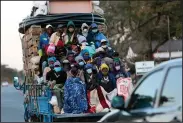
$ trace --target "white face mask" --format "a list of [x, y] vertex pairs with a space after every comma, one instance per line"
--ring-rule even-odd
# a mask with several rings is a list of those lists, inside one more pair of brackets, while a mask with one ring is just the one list
[[116, 70], [120, 70], [120, 66], [116, 66], [116, 68], [115, 66]]
[[86, 29], [84, 29], [83, 32], [86, 33], [89, 31]]
[[103, 48], [107, 48], [107, 45], [102, 45], [104, 46], [100, 46]]

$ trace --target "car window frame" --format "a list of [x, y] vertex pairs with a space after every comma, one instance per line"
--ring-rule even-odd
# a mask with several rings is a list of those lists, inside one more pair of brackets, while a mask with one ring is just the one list
[[[182, 65], [170, 65], [172, 66], [168, 66], [166, 69], [164, 78], [161, 88], [159, 96], [157, 97], [158, 99], [157, 104], [157, 108], [161, 108], [160, 103], [160, 99], [163, 92], [166, 81], [166, 80], [168, 76], [168, 72], [169, 72], [171, 68], [180, 68], [178, 67], [182, 68]], [[170, 107], [172, 107], [171, 105]]]
[[158, 88], [157, 95], [155, 101], [155, 103], [153, 107], [154, 108], [158, 107], [157, 106], [158, 98], [160, 94], [160, 93], [163, 83], [165, 75], [165, 69], [161, 67], [161, 68], [155, 70], [147, 74], [142, 78], [134, 89], [129, 98], [127, 101], [127, 103], [125, 103], [125, 107], [126, 111], [136, 110], [140, 110], [138, 109], [130, 109], [128, 108], [131, 100], [132, 96], [141, 85], [144, 81], [145, 80], [150, 76], [155, 73], [159, 71], [162, 71], [162, 75], [163, 77], [161, 81], [160, 87]]

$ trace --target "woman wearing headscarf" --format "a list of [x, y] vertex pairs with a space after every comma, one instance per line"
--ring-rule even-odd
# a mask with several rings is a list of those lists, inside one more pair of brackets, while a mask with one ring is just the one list
[[69, 76], [65, 83], [64, 88], [64, 108], [63, 106], [64, 113], [70, 113], [75, 114], [86, 113], [88, 108], [87, 97], [86, 90], [86, 86], [85, 82], [81, 80], [82, 79], [78, 77], [79, 69], [75, 66], [72, 67], [70, 72], [71, 76]]
[[87, 49], [83, 49], [81, 52], [81, 56], [82, 56], [86, 63], [91, 63], [92, 61], [91, 57], [90, 56], [89, 51]]
[[48, 67], [45, 67], [44, 69], [43, 76], [44, 82], [48, 82], [46, 80], [46, 77], [47, 73], [53, 69], [54, 69], [54, 63], [56, 62], [56, 58], [55, 57], [51, 57], [49, 58], [48, 59]]
[[98, 27], [99, 26], [95, 23], [92, 23], [90, 27], [90, 29], [89, 33], [87, 37], [87, 41], [90, 45], [90, 42], [94, 42], [96, 48], [99, 48], [100, 46], [100, 41], [103, 39], [107, 40], [107, 39], [104, 35], [103, 33], [99, 32]]
[[89, 113], [108, 112], [110, 107], [110, 103], [107, 99], [107, 96], [103, 88], [104, 87], [99, 86], [99, 83], [97, 81], [98, 77], [97, 79], [97, 72], [95, 68], [92, 64], [86, 64], [85, 67], [85, 77], [86, 83], [87, 95], [89, 107], [88, 110]]
[[75, 23], [74, 25], [73, 21], [69, 21], [67, 25], [67, 31], [65, 36], [64, 37], [64, 42], [65, 46], [69, 48], [70, 49], [71, 49], [71, 45], [74, 44], [76, 45], [78, 42], [77, 35], [75, 31], [76, 31], [75, 28]]
[[78, 65], [79, 65], [79, 69], [82, 69], [83, 70], [86, 63], [82, 56], [80, 55], [76, 57], [75, 56], [75, 60]]
[[81, 32], [80, 30], [79, 36], [82, 36], [87, 37], [88, 36], [89, 26], [85, 23], [83, 23], [81, 27]]
[[100, 67], [100, 72], [98, 73], [98, 77], [99, 85], [103, 87], [106, 92], [109, 93], [115, 89], [116, 87], [116, 82], [115, 78], [113, 74], [109, 72], [109, 67], [106, 65], [108, 64], [102, 63]]

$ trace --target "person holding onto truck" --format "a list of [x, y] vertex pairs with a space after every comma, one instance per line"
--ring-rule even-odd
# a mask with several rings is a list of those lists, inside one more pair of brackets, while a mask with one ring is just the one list
[[49, 43], [54, 43], [55, 45], [56, 46], [59, 40], [63, 41], [63, 37], [65, 36], [64, 29], [63, 27], [65, 26], [63, 24], [59, 24], [57, 28], [57, 31], [55, 32], [51, 35]]
[[47, 46], [48, 48], [50, 38], [53, 32], [53, 29], [52, 24], [51, 26], [50, 24], [46, 26], [46, 31], [41, 34], [40, 36], [40, 40], [38, 46], [38, 50], [39, 56], [42, 56], [46, 54], [44, 51], [44, 48], [45, 50]]
[[49, 66], [44, 68], [43, 77], [44, 82], [48, 82], [46, 80], [46, 76], [49, 71], [53, 69], [54, 69], [54, 63], [56, 62], [56, 58], [55, 57], [51, 57], [49, 58], [48, 59], [48, 64]]
[[[92, 23], [90, 27], [90, 30], [87, 37], [87, 41], [90, 45], [90, 42], [94, 42], [96, 48], [99, 48], [100, 46], [101, 40], [103, 39], [107, 40], [107, 39], [104, 35], [103, 33], [99, 32], [98, 27], [99, 26], [95, 23]], [[109, 41], [108, 44], [109, 46]]]
[[61, 66], [60, 62], [58, 61], [57, 60], [54, 64], [54, 69], [50, 70], [46, 75], [46, 79], [47, 81], [51, 81], [53, 82], [55, 80], [56, 83], [51, 83], [53, 84], [53, 92], [56, 96], [58, 101], [59, 107], [61, 110], [63, 107], [63, 98], [62, 100], [63, 96], [63, 90], [65, 82], [67, 78], [67, 74], [63, 69]]
[[73, 21], [69, 21], [67, 25], [67, 31], [65, 36], [64, 37], [64, 43], [67, 48], [68, 46], [68, 49], [71, 49], [71, 45], [73, 44], [77, 45], [78, 42], [77, 35], [75, 28], [75, 23], [74, 25]]
[[71, 69], [71, 76], [69, 77], [68, 78], [65, 83], [64, 88], [64, 105], [63, 107], [64, 113], [68, 114], [66, 113], [78, 114], [87, 112], [88, 107], [87, 98], [86, 90], [86, 86], [85, 82], [82, 81], [81, 78], [77, 77], [79, 71], [77, 67], [75, 66], [74, 65]]

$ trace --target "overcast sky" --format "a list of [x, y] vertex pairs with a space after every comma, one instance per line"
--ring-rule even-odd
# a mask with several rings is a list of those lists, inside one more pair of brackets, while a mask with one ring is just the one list
[[1, 1], [1, 64], [5, 64], [9, 65], [9, 67], [15, 68], [19, 70], [23, 69], [22, 52], [21, 42], [20, 39], [18, 30], [19, 24], [26, 16], [30, 15], [33, 2], [31, 1]]

